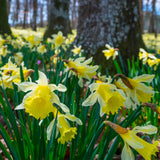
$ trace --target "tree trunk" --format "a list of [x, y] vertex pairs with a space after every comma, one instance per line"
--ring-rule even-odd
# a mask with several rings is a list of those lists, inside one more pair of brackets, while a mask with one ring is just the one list
[[43, 5], [41, 1], [40, 8], [40, 27], [43, 27]]
[[119, 49], [122, 55], [124, 62], [127, 63], [127, 58], [131, 59], [133, 55], [136, 57], [138, 57], [139, 48], [142, 47], [144, 48], [145, 46], [143, 42], [141, 32], [140, 17], [139, 8], [139, 4], [138, 0], [133, 1], [125, 0], [121, 1], [113, 0], [79, 0], [79, 13], [78, 26], [76, 43], [83, 46], [88, 52], [87, 57], [94, 56], [95, 61], [97, 64], [101, 64], [104, 68], [110, 66], [111, 68], [110, 62], [106, 60], [102, 52], [106, 43], [107, 43]]
[[18, 23], [19, 17], [19, 11], [20, 7], [19, 0], [16, 0], [16, 9], [15, 13], [16, 11], [15, 16], [16, 26], [18, 26], [18, 25], [19, 21]]
[[140, 14], [140, 19], [142, 34], [144, 30], [144, 24], [143, 11], [143, 0], [139, 0], [139, 4]]
[[11, 34], [11, 31], [8, 21], [7, 6], [7, 1], [5, 0], [0, 0], [0, 34], [6, 34], [4, 33], [9, 34]]
[[8, 0], [7, 3], [7, 10], [9, 16], [10, 12], [11, 0]]
[[152, 10], [149, 23], [149, 27], [148, 32], [151, 33], [155, 33], [155, 6], [156, 0], [152, 0]]
[[25, 0], [24, 4], [25, 2], [24, 7], [24, 11], [23, 24], [23, 29], [27, 28], [26, 27], [26, 24], [28, 11], [28, 0]]
[[64, 35], [68, 35], [67, 34], [69, 31], [69, 0], [51, 0], [51, 2], [49, 12], [48, 27], [44, 35], [44, 39], [47, 39], [45, 38], [52, 36], [50, 35], [55, 34], [59, 31], [62, 31]]
[[37, 0], [33, 0], [33, 21], [32, 28], [35, 32], [37, 29]]

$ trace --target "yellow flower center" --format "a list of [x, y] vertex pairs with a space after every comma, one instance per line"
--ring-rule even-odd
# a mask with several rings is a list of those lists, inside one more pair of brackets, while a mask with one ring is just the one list
[[58, 35], [55, 40], [55, 44], [57, 45], [61, 45], [63, 43], [63, 39], [64, 40], [62, 35]]
[[37, 119], [43, 119], [47, 117], [50, 112], [52, 112], [53, 108], [50, 98], [51, 98], [51, 92], [48, 87], [49, 86], [39, 85], [35, 91], [34, 90], [34, 95], [32, 96], [30, 96], [25, 100], [24, 105], [25, 108], [27, 113], [28, 113], [33, 116]]

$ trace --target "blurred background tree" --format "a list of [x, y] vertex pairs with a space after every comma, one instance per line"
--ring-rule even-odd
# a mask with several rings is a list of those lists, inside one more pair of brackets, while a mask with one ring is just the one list
[[6, 34], [4, 33], [9, 34], [11, 34], [10, 25], [9, 27], [8, 18], [7, 8], [7, 4], [6, 0], [0, 0], [0, 34]]
[[50, 35], [55, 34], [59, 31], [62, 31], [64, 35], [67, 35], [68, 31], [69, 33], [70, 28], [69, 23], [70, 25], [69, 20], [69, 0], [51, 0], [50, 8], [49, 9], [48, 26], [46, 31], [45, 32], [44, 36], [45, 40], [46, 38], [52, 36]]
[[77, 33], [77, 43], [84, 48], [88, 50], [88, 56], [94, 56], [94, 58], [98, 64], [102, 64], [108, 68], [111, 62], [106, 61], [103, 53], [102, 52], [106, 43], [119, 49], [125, 62], [129, 58], [130, 60], [134, 54], [136, 58], [138, 56], [139, 48], [146, 48], [142, 39], [142, 31], [140, 23], [139, 0], [130, 1], [126, 0], [121, 1], [113, 0], [79, 0], [79, 15]]
[[[102, 50], [107, 42], [108, 43], [113, 46], [119, 48], [124, 60], [126, 60], [134, 55], [137, 57], [139, 48], [141, 47], [145, 48], [142, 38], [142, 33], [150, 32], [155, 34], [155, 37], [159, 31], [160, 33], [160, 12], [158, 12], [158, 8], [159, 0], [139, 0], [131, 1], [125, 0], [123, 1], [109, 0], [46, 0], [7, 0], [8, 6], [7, 7], [9, 18], [8, 20], [11, 26], [15, 27], [32, 28], [35, 32], [37, 29], [37, 27], [44, 27], [46, 31], [44, 35], [45, 38], [52, 36], [50, 35], [56, 33], [60, 30], [66, 35], [72, 29], [77, 29], [78, 35], [75, 43], [80, 45], [84, 48], [88, 50], [88, 57], [93, 55], [97, 63], [103, 63], [104, 66], [108, 66], [111, 62], [105, 60]], [[4, 14], [2, 5], [1, 4], [2, 9], [0, 10], [2, 18], [7, 17]], [[1, 25], [5, 24], [1, 19]], [[4, 1], [0, 0], [3, 4], [6, 0]], [[5, 27], [6, 30], [9, 27]]]

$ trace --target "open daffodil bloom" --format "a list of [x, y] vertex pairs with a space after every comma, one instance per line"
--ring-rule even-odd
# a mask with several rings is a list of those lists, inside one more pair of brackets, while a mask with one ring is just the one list
[[131, 130], [128, 130], [125, 128], [120, 127], [120, 126], [109, 121], [105, 121], [105, 123], [109, 125], [111, 127], [120, 135], [124, 142], [124, 148], [123, 148], [121, 156], [122, 160], [135, 160], [135, 159], [134, 155], [129, 146], [130, 146], [136, 150], [139, 154], [143, 156], [145, 160], [151, 160], [151, 156], [156, 154], [154, 153], [157, 152], [158, 152], [158, 148], [157, 148], [159, 143], [158, 141], [154, 141], [153, 144], [147, 142], [142, 139], [136, 135], [139, 132], [141, 132], [149, 134], [153, 134], [157, 133], [157, 128], [151, 125], [148, 125], [143, 127], [137, 126]]
[[111, 112], [113, 114], [117, 112], [120, 107], [124, 105], [125, 99], [119, 92], [121, 92], [113, 84], [105, 83], [92, 83], [89, 87], [91, 91], [91, 95], [81, 104], [84, 106], [91, 106], [96, 103], [97, 99], [100, 105], [100, 115], [102, 116], [104, 113], [109, 114]]
[[119, 74], [117, 74], [116, 77], [120, 77], [122, 81], [121, 83], [120, 81], [121, 85], [123, 81], [123, 87], [127, 88], [126, 89], [126, 91], [125, 91], [128, 97], [130, 97], [136, 104], [140, 104], [140, 102], [142, 103], [150, 101], [152, 97], [154, 92], [152, 88], [147, 86], [143, 83], [141, 82], [146, 82], [150, 83], [153, 80], [154, 76], [155, 75], [142, 74], [144, 75], [137, 76], [132, 79], [124, 76], [125, 75]]
[[85, 62], [85, 57], [81, 57], [79, 58], [78, 58], [74, 60], [62, 60], [67, 64], [65, 65], [69, 68], [67, 69], [70, 69], [71, 73], [78, 75], [79, 81], [78, 83], [80, 87], [83, 87], [83, 78], [88, 79], [86, 80], [91, 80], [92, 77], [96, 75], [97, 72], [96, 72], [99, 67], [98, 65], [93, 66], [89, 65], [92, 61], [93, 58], [92, 57], [88, 59]]
[[49, 113], [53, 111], [53, 103], [54, 103], [61, 107], [62, 110], [66, 112], [70, 112], [69, 111], [68, 107], [61, 103], [58, 97], [53, 91], [56, 90], [63, 92], [66, 91], [66, 87], [64, 85], [60, 84], [57, 86], [53, 84], [48, 84], [48, 82], [47, 78], [44, 73], [40, 72], [39, 73], [39, 79], [35, 82], [37, 83], [31, 82], [25, 82], [18, 84], [19, 89], [25, 92], [32, 91], [28, 93], [27, 93], [23, 99], [23, 102], [15, 108], [16, 110], [21, 109], [26, 109], [26, 112], [38, 119], [40, 118], [41, 120], [47, 117]]
[[[59, 131], [60, 133], [60, 137], [58, 138], [58, 142], [62, 144], [66, 143], [66, 142], [70, 141], [75, 138], [75, 136], [77, 133], [77, 128], [75, 127], [70, 127], [70, 125], [67, 120], [67, 119], [72, 121], [75, 122], [76, 122], [80, 125], [82, 125], [82, 124], [81, 120], [73, 115], [69, 114], [71, 113], [61, 114], [58, 110], [58, 113], [57, 110], [54, 106], [53, 110], [53, 114], [55, 118], [57, 113], [57, 128], [56, 136], [58, 136]], [[56, 119], [52, 120], [47, 129], [47, 139], [50, 140], [50, 138], [52, 131], [55, 120]]]

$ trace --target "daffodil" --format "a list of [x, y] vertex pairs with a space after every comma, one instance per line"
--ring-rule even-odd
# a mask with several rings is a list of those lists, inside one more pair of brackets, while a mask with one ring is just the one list
[[23, 53], [22, 52], [18, 52], [14, 54], [15, 61], [17, 65], [20, 65], [22, 63], [23, 59]]
[[[60, 137], [58, 138], [58, 142], [62, 144], [67, 143], [69, 141], [70, 141], [75, 138], [75, 136], [77, 133], [77, 128], [75, 127], [70, 127], [70, 125], [67, 120], [67, 119], [71, 121], [76, 122], [80, 125], [82, 125], [82, 124], [81, 120], [73, 115], [72, 115], [69, 113], [61, 114], [58, 110], [58, 113], [57, 110], [54, 106], [53, 114], [55, 119], [57, 113], [57, 125], [56, 124], [57, 128], [56, 136], [57, 138], [59, 131], [60, 133]], [[51, 135], [53, 127], [55, 120], [54, 118], [49, 125], [47, 129], [47, 139], [50, 140]]]
[[89, 65], [92, 61], [92, 57], [85, 61], [85, 57], [80, 57], [82, 58], [78, 58], [74, 60], [64, 60], [66, 63], [66, 65], [71, 72], [72, 73], [76, 74], [76, 76], [77, 74], [79, 79], [78, 83], [80, 86], [81, 88], [83, 85], [83, 78], [88, 79], [86, 80], [91, 80], [92, 77], [96, 75], [96, 70], [100, 67], [97, 65], [93, 66]]
[[140, 48], [139, 57], [139, 59], [143, 61], [143, 64], [146, 64], [149, 57], [151, 59], [156, 59], [156, 57], [152, 54], [145, 51], [144, 49]]
[[0, 56], [6, 57], [5, 56], [9, 53], [11, 53], [7, 50], [7, 46], [2, 46], [0, 49]]
[[[18, 68], [16, 64], [12, 63], [11, 58], [9, 58], [8, 63], [3, 66], [0, 68], [1, 74], [0, 85], [2, 85], [4, 89], [5, 88], [13, 88], [12, 82], [16, 83], [20, 83], [21, 81], [20, 69], [19, 66]], [[33, 73], [33, 70], [28, 69], [27, 70], [25, 66], [24, 68], [22, 63], [23, 70], [24, 80], [27, 80], [29, 76]]]
[[154, 66], [154, 69], [155, 71], [160, 63], [160, 59], [158, 58], [154, 59], [149, 59], [147, 60], [148, 64], [150, 67]]
[[117, 49], [114, 48], [107, 44], [105, 45], [107, 49], [102, 51], [103, 52], [105, 57], [106, 57], [107, 61], [110, 57], [113, 57], [113, 61], [115, 59], [118, 54], [118, 53]]
[[140, 104], [141, 101], [142, 103], [150, 101], [154, 93], [153, 89], [152, 88], [147, 86], [143, 83], [141, 82], [146, 82], [150, 83], [153, 80], [154, 76], [155, 75], [142, 74], [144, 75], [137, 76], [132, 79], [124, 76], [124, 75], [119, 74], [118, 76], [120, 77], [123, 83], [123, 87], [127, 88], [126, 89], [126, 91], [125, 91], [127, 94], [135, 103]]
[[74, 50], [73, 48], [72, 51], [74, 54], [75, 55], [79, 54], [80, 56], [82, 51], [84, 51], [80, 48], [83, 46], [76, 47], [78, 46], [74, 46]]
[[135, 160], [134, 154], [129, 146], [130, 146], [136, 150], [139, 154], [143, 156], [145, 160], [151, 160], [151, 156], [153, 155], [155, 156], [156, 154], [154, 153], [158, 152], [158, 148], [159, 141], [154, 141], [152, 144], [145, 141], [136, 135], [136, 134], [140, 132], [148, 134], [155, 134], [157, 133], [157, 129], [156, 127], [151, 125], [143, 126], [144, 127], [137, 126], [131, 130], [128, 130], [125, 128], [120, 127], [120, 126], [113, 123], [109, 121], [105, 121], [105, 123], [111, 127], [120, 135], [124, 142], [124, 148], [123, 148], [121, 156], [122, 160]]
[[119, 108], [124, 105], [125, 99], [123, 95], [122, 94], [121, 90], [118, 90], [115, 85], [107, 83], [100, 82], [102, 83], [93, 83], [89, 86], [91, 93], [87, 99], [81, 104], [84, 106], [91, 106], [95, 104], [98, 99], [100, 106], [100, 116], [103, 116], [106, 112], [106, 114], [113, 113], [111, 114], [117, 113]]
[[42, 44], [40, 44], [37, 48], [37, 52], [43, 54], [47, 52], [46, 45]]
[[52, 35], [53, 39], [54, 44], [55, 42], [55, 47], [58, 47], [64, 43], [64, 39], [63, 34], [60, 30], [58, 33], [59, 34], [56, 34]]
[[53, 103], [54, 103], [61, 107], [65, 112], [69, 112], [69, 110], [67, 106], [60, 102], [59, 98], [58, 97], [53, 91], [56, 90], [63, 92], [67, 91], [66, 90], [66, 88], [64, 85], [60, 84], [57, 86], [53, 84], [48, 84], [48, 82], [47, 78], [44, 73], [40, 72], [39, 73], [39, 79], [35, 82], [37, 83], [31, 82], [23, 82], [19, 84], [17, 84], [20, 90], [21, 90], [25, 92], [31, 91], [28, 93], [27, 93], [23, 99], [22, 103], [16, 107], [16, 110], [21, 109], [25, 109], [26, 112], [37, 119], [39, 119], [40, 117], [41, 120], [47, 117], [49, 113], [53, 111]]

